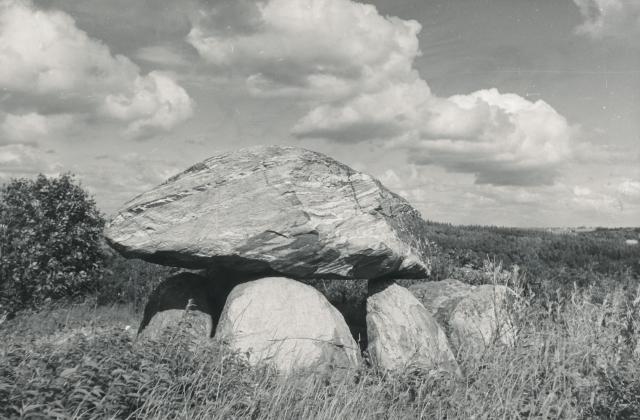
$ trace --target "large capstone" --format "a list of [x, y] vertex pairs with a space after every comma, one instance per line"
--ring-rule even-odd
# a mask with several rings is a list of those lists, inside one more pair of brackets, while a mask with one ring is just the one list
[[354, 170], [322, 154], [294, 147], [261, 146], [213, 156], [125, 204], [106, 228], [105, 234], [110, 244], [125, 256], [144, 259], [156, 263], [195, 269], [215, 267], [219, 269], [264, 276], [277, 275], [301, 279], [326, 278], [359, 279], [385, 277], [408, 278], [423, 278], [429, 274], [429, 251], [420, 214], [403, 199], [390, 191], [369, 175]]
[[312, 287], [297, 281], [285, 278], [265, 278], [238, 285], [231, 291], [216, 330], [215, 337], [229, 345], [232, 350], [246, 356], [251, 365], [266, 363], [282, 373], [289, 373], [300, 370], [325, 370], [329, 368], [353, 368], [358, 366], [360, 351], [349, 330], [342, 315], [327, 300], [322, 294]]

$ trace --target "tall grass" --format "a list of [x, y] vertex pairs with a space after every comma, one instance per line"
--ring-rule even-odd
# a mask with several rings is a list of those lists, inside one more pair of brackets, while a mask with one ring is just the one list
[[640, 356], [634, 353], [638, 340], [638, 299], [630, 299], [624, 290], [613, 290], [602, 299], [593, 300], [589, 290], [574, 290], [568, 298], [548, 299], [544, 305], [531, 301], [520, 302], [514, 319], [519, 329], [519, 340], [513, 348], [490, 346], [484, 353], [461, 359], [462, 377], [411, 372], [378, 372], [364, 366], [353, 371], [338, 371], [314, 375], [303, 373], [284, 378], [264, 366], [248, 367], [240, 355], [235, 355], [214, 341], [195, 339], [187, 333], [190, 316], [186, 314], [182, 324], [158, 342], [137, 340], [126, 326], [136, 321], [134, 313], [121, 306], [108, 307], [82, 306], [52, 310], [45, 314], [23, 314], [0, 325], [0, 418], [143, 418], [166, 419], [269, 418], [273, 419], [302, 418], [332, 419], [345, 418], [640, 418]]

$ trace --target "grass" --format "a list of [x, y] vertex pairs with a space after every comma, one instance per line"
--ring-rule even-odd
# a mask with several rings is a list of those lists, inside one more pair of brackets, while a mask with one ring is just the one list
[[[613, 290], [603, 299], [594, 300], [588, 290], [575, 290], [567, 299], [547, 300], [544, 305], [530, 299], [520, 300], [515, 315], [520, 337], [514, 348], [495, 346], [474, 357], [459, 356], [463, 377], [415, 372], [384, 373], [365, 367], [349, 372], [340, 371], [315, 375], [304, 373], [284, 378], [265, 367], [250, 367], [215, 341], [195, 341], [186, 332], [186, 325], [168, 333], [160, 342], [136, 341], [134, 332], [139, 316], [130, 305], [97, 306], [94, 302], [20, 314], [0, 326], [0, 418], [57, 418], [61, 419], [112, 418], [196, 419], [249, 418], [285, 419], [302, 418], [326, 419], [345, 418], [640, 418], [640, 355], [634, 353], [638, 340], [638, 299], [630, 299], [628, 291]], [[187, 313], [184, 324], [191, 322]]]

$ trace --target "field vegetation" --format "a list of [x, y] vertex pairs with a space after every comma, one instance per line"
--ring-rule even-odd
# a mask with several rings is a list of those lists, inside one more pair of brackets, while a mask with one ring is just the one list
[[[514, 348], [491, 346], [481, 355], [459, 355], [461, 378], [442, 372], [378, 372], [365, 364], [353, 371], [336, 371], [313, 375], [302, 373], [284, 378], [265, 367], [250, 367], [216, 341], [204, 343], [186, 334], [191, 317], [187, 311], [182, 324], [159, 341], [137, 340], [135, 334], [146, 298], [155, 285], [176, 270], [139, 261], [128, 261], [111, 252], [97, 233], [104, 222], [91, 199], [72, 178], [42, 178], [31, 184], [19, 179], [0, 192], [0, 291], [3, 305], [0, 315], [0, 418], [79, 418], [143, 418], [166, 419], [253, 418], [613, 418], [640, 418], [640, 247], [626, 245], [625, 239], [638, 238], [639, 229], [599, 229], [587, 232], [554, 233], [546, 231], [428, 223], [423, 234], [437, 245], [432, 279], [456, 278], [472, 284], [507, 284], [520, 295], [513, 310], [519, 338]], [[363, 305], [366, 289], [364, 281], [321, 281], [312, 283], [351, 319]], [[54, 262], [47, 261], [48, 249], [57, 249]], [[60, 219], [61, 211], [81, 216]], [[29, 206], [21, 213], [15, 209], [24, 204]]]

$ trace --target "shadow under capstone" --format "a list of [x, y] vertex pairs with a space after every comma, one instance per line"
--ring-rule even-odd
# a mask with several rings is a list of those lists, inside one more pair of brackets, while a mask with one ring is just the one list
[[366, 350], [368, 343], [367, 335], [366, 312], [366, 302], [368, 290], [368, 279], [348, 280], [324, 279], [322, 280], [301, 280], [305, 283], [311, 285], [320, 291], [327, 299], [342, 315], [354, 339], [359, 345], [362, 350]]
[[161, 282], [150, 295], [144, 310], [143, 317], [138, 330], [138, 335], [148, 326], [151, 320], [157, 313], [172, 309], [184, 310], [191, 300], [194, 309], [209, 315], [212, 321], [212, 329], [210, 333], [210, 338], [214, 335], [227, 298], [234, 287], [239, 284], [256, 279], [259, 276], [242, 275], [221, 269], [207, 269], [199, 273], [187, 272], [182, 272], [168, 278]]
[[366, 350], [368, 343], [367, 335], [366, 312], [366, 300], [362, 301], [354, 302], [345, 301], [347, 302], [329, 302], [342, 314], [349, 329], [355, 341], [359, 344], [361, 351]]
[[[142, 321], [138, 330], [138, 335], [148, 326], [151, 320], [157, 313], [172, 309], [184, 310], [191, 300], [194, 305], [193, 309], [207, 314], [211, 317], [212, 327], [210, 337], [214, 336], [218, 324], [228, 297], [234, 287], [242, 283], [265, 277], [260, 275], [240, 274], [236, 271], [230, 271], [219, 267], [203, 270], [197, 273], [191, 272], [181, 272], [162, 281], [151, 294], [145, 307]], [[328, 301], [342, 314], [353, 337], [363, 351], [367, 349], [368, 344], [366, 315], [367, 311], [366, 303], [368, 297], [383, 290], [396, 282], [386, 279], [373, 279], [369, 280], [325, 280], [301, 281], [315, 287], [324, 294]]]
[[149, 297], [144, 310], [143, 317], [138, 330], [138, 335], [148, 326], [151, 320], [157, 313], [172, 309], [185, 309], [190, 301], [195, 305], [195, 309], [210, 315], [213, 311], [208, 289], [206, 278], [190, 272], [183, 272], [163, 280], [154, 290]]
[[367, 298], [377, 293], [381, 292], [385, 290], [392, 285], [396, 284], [396, 280], [385, 278], [379, 278], [375, 279], [368, 280], [367, 291]]

